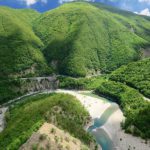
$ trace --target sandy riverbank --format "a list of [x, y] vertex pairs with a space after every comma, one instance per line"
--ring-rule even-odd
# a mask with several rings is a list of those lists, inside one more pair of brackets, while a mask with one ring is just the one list
[[136, 137], [131, 136], [133, 135], [125, 134], [124, 132], [121, 128], [120, 124], [124, 119], [123, 113], [122, 112], [117, 104], [104, 101], [103, 99], [99, 97], [99, 98], [94, 97], [81, 94], [80, 92], [67, 90], [58, 90], [55, 92], [62, 93], [67, 93], [75, 96], [84, 106], [89, 112], [91, 116], [93, 119], [101, 117], [103, 113], [111, 107], [115, 107], [115, 111], [108, 117], [108, 119], [103, 126], [101, 126], [107, 133], [110, 138], [113, 142], [114, 144], [114, 148], [112, 149], [119, 150], [149, 150], [150, 148], [150, 142], [147, 143], [149, 144], [145, 144], [145, 141], [140, 138]]
[[[107, 118], [106, 122], [99, 128], [97, 128], [97, 130], [102, 129], [108, 134], [109, 138], [113, 141], [115, 150], [149, 150], [150, 148], [150, 141], [147, 142], [147, 144], [145, 144], [145, 141], [140, 138], [136, 137], [131, 136], [133, 135], [125, 134], [123, 130], [121, 129], [120, 124], [124, 118], [123, 114], [119, 107], [116, 103], [107, 102], [107, 101], [100, 97], [94, 97], [90, 95], [88, 95], [86, 94], [90, 92], [88, 91], [83, 93], [83, 91], [81, 94], [81, 91], [61, 90], [57, 90], [53, 92], [62, 93], [67, 93], [72, 95], [75, 96], [88, 111], [93, 120], [96, 118], [98, 118], [102, 117], [104, 113], [111, 109], [113, 107], [115, 108], [113, 112]], [[0, 115], [0, 131], [2, 131], [4, 127], [4, 115], [7, 109], [3, 107], [2, 109], [2, 113]], [[50, 93], [53, 91], [45, 91], [47, 92], [42, 92], [45, 93]]]

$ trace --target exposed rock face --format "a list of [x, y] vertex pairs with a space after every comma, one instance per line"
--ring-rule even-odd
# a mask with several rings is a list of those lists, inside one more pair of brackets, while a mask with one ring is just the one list
[[37, 92], [45, 91], [47, 90], [52, 91], [56, 89], [57, 89], [59, 83], [57, 77], [58, 76], [53, 76], [49, 77], [40, 77], [24, 78], [19, 78], [8, 80], [8, 82], [2, 84], [3, 87], [6, 83], [7, 87], [3, 90], [6, 91], [11, 94], [3, 93], [6, 95], [1, 95], [3, 88], [0, 92], [0, 102], [3, 103], [7, 102], [23, 95], [29, 94]]
[[150, 57], [150, 46], [149, 48], [143, 49], [143, 57], [146, 58]]
[[53, 90], [57, 88], [59, 83], [59, 82], [55, 76], [51, 76], [53, 77], [40, 77], [26, 78], [22, 78], [21, 81], [22, 81], [21, 85], [22, 83], [21, 88], [21, 92], [24, 93], [24, 92], [26, 93], [39, 91], [48, 90]]
[[7, 107], [3, 107], [1, 108], [0, 109], [0, 132], [2, 132], [5, 127], [5, 112], [6, 112], [8, 108]]

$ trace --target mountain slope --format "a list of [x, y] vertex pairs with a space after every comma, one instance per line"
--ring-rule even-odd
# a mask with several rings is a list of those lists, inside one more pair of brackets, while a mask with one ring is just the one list
[[22, 21], [23, 23], [27, 23], [31, 25], [32, 25], [33, 21], [41, 15], [40, 13], [35, 10], [31, 9], [15, 9], [8, 7], [4, 6], [0, 6], [0, 10], [4, 12], [4, 10], [6, 14], [10, 14], [16, 17]]
[[113, 80], [128, 84], [128, 85], [133, 87], [139, 90], [141, 93], [150, 98], [150, 58], [148, 59], [147, 59], [140, 61], [128, 64], [127, 66], [123, 66], [117, 70], [112, 73], [110, 77], [111, 80]]
[[1, 103], [14, 98], [24, 93], [17, 91], [17, 88], [20, 89], [20, 83], [17, 81], [13, 79], [16, 78], [20, 77], [37, 76], [44, 76], [51, 73], [51, 69], [49, 68], [45, 59], [40, 49], [43, 45], [43, 44], [39, 38], [35, 35], [32, 29], [32, 22], [39, 14], [34, 11], [30, 10], [17, 10], [5, 7], [0, 7], [0, 103]]
[[[90, 120], [89, 113], [84, 108], [78, 100], [74, 97], [70, 95], [66, 94], [59, 94], [53, 93], [51, 94], [41, 94], [23, 99], [25, 101], [18, 103], [20, 104], [14, 104], [14, 107], [9, 110], [6, 115], [7, 123], [7, 128], [5, 128], [3, 132], [0, 133], [0, 146], [1, 150], [5, 150], [7, 149], [14, 150], [18, 150], [19, 146], [26, 142], [29, 137], [44, 123], [42, 122], [50, 122], [60, 128], [68, 132], [75, 137], [79, 139], [85, 144], [90, 147], [90, 150], [94, 150], [95, 148], [95, 143], [92, 137], [89, 133], [85, 131], [84, 127]], [[50, 130], [49, 128], [49, 132], [50, 134]]]
[[136, 61], [144, 57], [149, 57], [150, 53], [150, 19], [145, 17], [138, 16], [131, 13], [114, 8], [99, 4], [77, 2], [65, 4], [55, 9], [42, 14], [30, 9], [13, 9], [6, 7], [0, 7], [0, 101], [3, 102], [23, 94], [20, 91], [16, 92], [16, 86], [20, 88], [18, 80], [13, 80], [17, 78], [36, 76], [46, 76], [50, 74], [54, 71], [59, 74], [68, 75], [76, 77], [89, 75], [93, 74], [108, 73], [118, 68], [122, 65], [127, 64], [132, 61]]
[[150, 114], [149, 112], [150, 108], [150, 104], [148, 101], [144, 100], [143, 95], [142, 95], [136, 90], [121, 83], [113, 81], [107, 81], [100, 84], [100, 86], [96, 89], [96, 93], [99, 95], [102, 95], [108, 97], [112, 100], [118, 103], [122, 109], [123, 112], [125, 117], [126, 117], [125, 122], [122, 122], [122, 126], [125, 130], [125, 132], [133, 134], [135, 136], [139, 136], [143, 138], [148, 139], [150, 138], [150, 129], [149, 125], [150, 121]]
[[96, 3], [97, 4], [92, 4], [103, 11], [108, 12], [106, 13], [110, 14], [116, 19], [129, 30], [136, 34], [138, 36], [148, 41], [148, 44], [144, 47], [143, 52], [144, 56], [148, 57], [149, 55], [150, 57], [150, 17], [145, 16], [141, 16], [133, 13], [131, 12], [126, 11], [112, 7], [109, 6]]
[[24, 14], [22, 10], [20, 13], [15, 12], [18, 10], [9, 9], [11, 8], [1, 7], [0, 10], [0, 78], [14, 77], [32, 75], [38, 74], [39, 76], [47, 72], [45, 71], [48, 67], [46, 63], [45, 59], [39, 48], [43, 45], [39, 38], [36, 36], [32, 30], [32, 27], [28, 24], [30, 24], [27, 16], [26, 15], [22, 15], [22, 17], [18, 17], [21, 15], [19, 14]]
[[[120, 66], [129, 62], [134, 61], [140, 59], [142, 53], [141, 48], [144, 48], [148, 46], [149, 42], [147, 37], [144, 38], [133, 31], [132, 28], [128, 28], [125, 23], [116, 18], [115, 14], [111, 12], [104, 8], [100, 9], [88, 3], [83, 3], [75, 2], [73, 3], [65, 4], [56, 9], [47, 12], [41, 15], [34, 23], [34, 31], [40, 38], [44, 42], [43, 52], [49, 64], [51, 64], [59, 73], [74, 76], [84, 76], [92, 72], [109, 72], [116, 69]], [[150, 22], [142, 17], [137, 17], [138, 21], [144, 20], [148, 27], [150, 27]], [[116, 14], [126, 20], [128, 18], [120, 14]], [[142, 30], [143, 26], [140, 29]]]

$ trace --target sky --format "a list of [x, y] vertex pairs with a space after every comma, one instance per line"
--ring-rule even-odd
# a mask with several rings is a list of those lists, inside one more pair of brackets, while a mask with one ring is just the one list
[[[67, 2], [73, 1], [75, 0], [0, 0], [0, 5], [7, 6], [15, 8], [30, 8], [35, 9], [40, 12], [43, 12], [48, 10], [51, 9], [55, 8]], [[130, 11], [144, 15], [146, 15], [150, 16], [150, 0], [85, 0], [83, 1], [100, 2], [105, 3], [105, 4], [113, 6], [126, 10]]]

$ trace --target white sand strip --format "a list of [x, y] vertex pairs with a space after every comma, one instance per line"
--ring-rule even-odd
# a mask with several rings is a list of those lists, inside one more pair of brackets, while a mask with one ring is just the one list
[[65, 93], [70, 94], [76, 97], [81, 103], [86, 108], [90, 114], [90, 115], [93, 119], [98, 118], [102, 115], [105, 110], [110, 107], [110, 103], [107, 103], [103, 101], [105, 100], [101, 100], [97, 98], [89, 96], [83, 95], [76, 91], [64, 90], [58, 90], [55, 92], [60, 93]]
[[114, 112], [112, 114], [108, 119], [107, 122], [100, 128], [103, 128], [107, 133], [112, 140], [115, 146], [114, 150], [150, 150], [150, 140], [146, 145], [144, 140], [138, 137], [135, 137], [129, 134], [124, 133], [124, 132], [121, 128], [120, 124], [124, 119], [124, 118], [123, 114], [118, 105], [114, 103], [104, 102], [104, 100], [100, 98], [97, 98], [80, 94], [81, 91], [76, 92], [78, 91], [62, 90], [58, 90], [55, 92], [62, 93], [67, 93], [75, 96], [83, 105], [89, 112], [90, 114], [93, 119], [98, 118], [100, 118], [104, 111], [108, 109], [110, 106], [117, 107], [117, 110]]
[[[120, 124], [124, 118], [122, 111], [120, 109], [117, 104], [113, 103], [106, 102], [101, 98], [97, 98], [90, 96], [80, 94], [81, 91], [62, 90], [61, 90], [57, 90], [53, 92], [60, 93], [67, 93], [72, 95], [75, 96], [88, 111], [90, 115], [93, 119], [98, 118], [102, 117], [101, 116], [110, 106], [115, 105], [116, 105], [117, 109], [117, 111], [113, 112], [111, 116], [109, 117], [107, 121], [101, 128], [103, 128], [110, 138], [111, 139], [112, 139], [116, 148], [114, 149], [117, 150], [150, 150], [150, 141], [147, 142], [147, 145], [143, 139], [127, 134], [126, 135], [122, 129], [121, 130]], [[1, 108], [2, 112], [0, 115], [0, 133], [4, 128], [5, 119], [4, 121], [4, 115], [7, 109], [8, 108], [2, 107], [4, 108]], [[50, 93], [53, 91], [46, 91], [42, 93]], [[21, 99], [21, 98], [22, 97], [18, 98]]]

